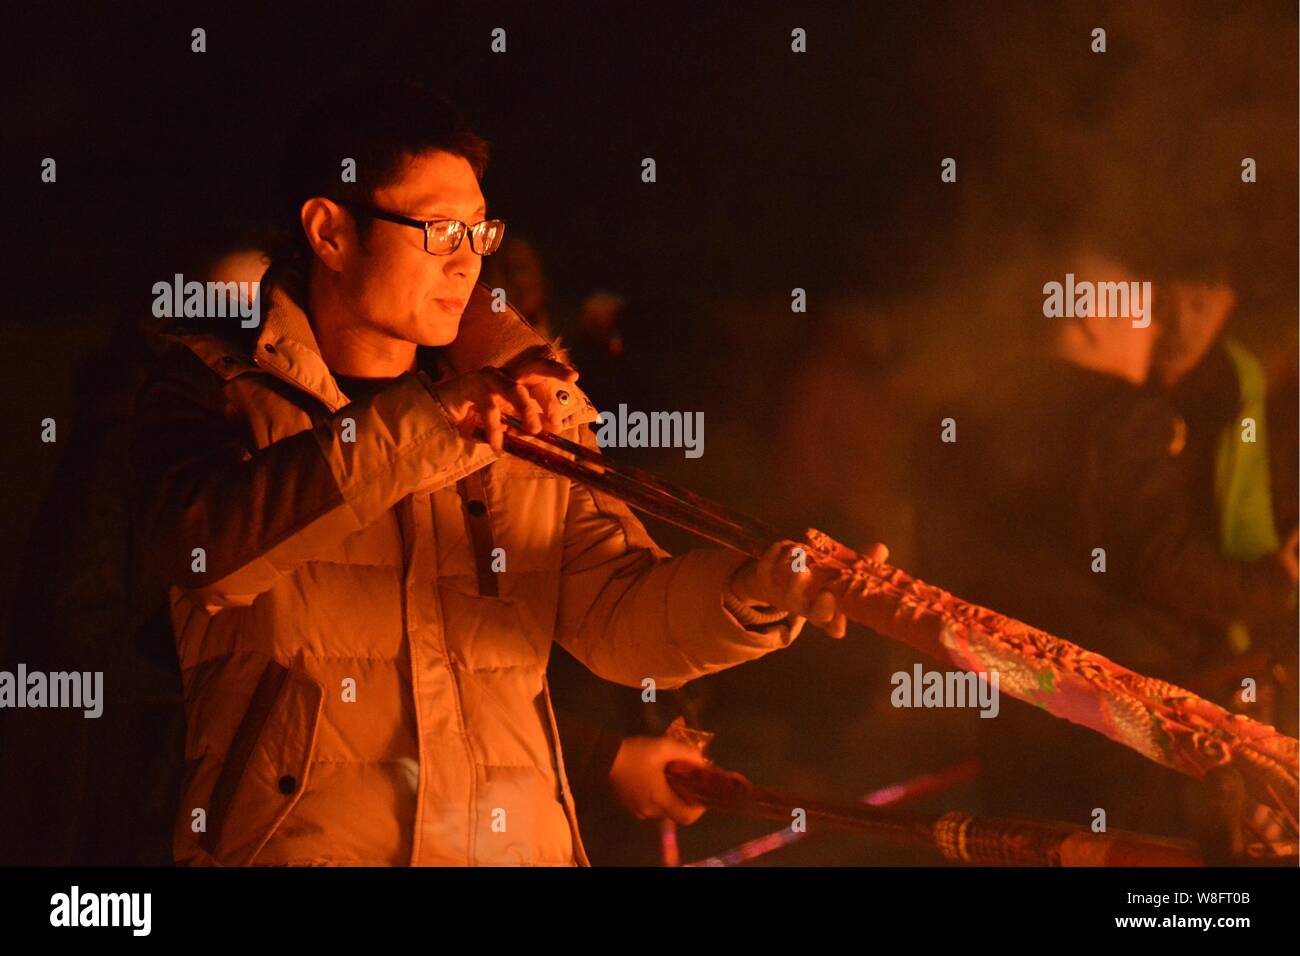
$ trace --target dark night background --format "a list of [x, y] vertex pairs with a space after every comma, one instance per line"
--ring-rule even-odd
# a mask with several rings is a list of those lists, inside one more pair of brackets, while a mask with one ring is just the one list
[[[1019, 350], [1021, 322], [1041, 307], [1042, 274], [1016, 270], [1038, 239], [1100, 234], [1137, 264], [1157, 269], [1211, 259], [1225, 268], [1242, 296], [1233, 327], [1273, 372], [1295, 361], [1297, 313], [1297, 17], [1294, 3], [917, 4], [494, 4], [317, 5], [297, 13], [281, 8], [21, 5], [6, 12], [3, 144], [8, 302], [1, 330], [4, 449], [0, 594], [12, 591], [34, 513], [73, 434], [77, 373], [105, 349], [119, 314], [149, 309], [163, 254], [186, 234], [240, 224], [269, 212], [281, 136], [304, 101], [345, 78], [399, 72], [439, 84], [469, 115], [494, 148], [484, 187], [492, 211], [542, 250], [562, 323], [593, 290], [623, 295], [629, 372], [625, 392], [593, 395], [600, 404], [705, 412], [706, 454], [694, 461], [661, 449], [620, 453], [695, 490], [788, 527], [818, 526], [852, 543], [885, 540], [899, 566], [911, 568], [911, 515], [902, 447], [920, 412], [990, 358]], [[762, 783], [844, 799], [963, 756], [971, 722], [949, 714], [888, 714], [888, 673], [903, 660], [859, 628], [841, 645], [810, 631], [789, 651], [700, 683], [718, 760]], [[681, 836], [689, 860], [769, 828], [710, 816]], [[778, 853], [782, 862], [869, 862], [886, 859], [849, 840]], [[973, 791], [958, 790], [926, 805], [936, 810], [969, 806]], [[39, 442], [39, 420], [58, 420], [59, 444]], [[692, 544], [682, 533], [652, 528], [670, 550]], [[1109, 52], [1091, 54], [1089, 32], [1105, 26]], [[809, 53], [790, 52], [791, 28], [807, 29]], [[958, 182], [940, 183], [939, 161], [957, 158]], [[793, 287], [808, 290], [808, 313], [789, 312]], [[207, 53], [190, 53], [190, 29], [207, 29]], [[1239, 163], [1255, 157], [1260, 181], [1244, 186]], [[492, 28], [507, 30], [508, 53], [489, 52]], [[40, 161], [57, 159], [58, 183], [41, 183]], [[656, 159], [658, 182], [641, 183], [642, 158]]]

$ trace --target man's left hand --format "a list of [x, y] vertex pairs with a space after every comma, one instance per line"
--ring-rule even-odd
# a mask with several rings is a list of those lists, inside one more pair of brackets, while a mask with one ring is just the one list
[[[730, 586], [735, 595], [742, 600], [760, 603], [804, 617], [834, 638], [843, 638], [848, 620], [840, 609], [837, 596], [826, 586], [839, 575], [837, 570], [816, 566], [812, 561], [808, 544], [786, 540], [772, 544], [760, 560], [752, 560], [738, 569], [731, 578]], [[863, 553], [870, 559], [883, 562], [888, 558], [888, 547], [878, 543]]]

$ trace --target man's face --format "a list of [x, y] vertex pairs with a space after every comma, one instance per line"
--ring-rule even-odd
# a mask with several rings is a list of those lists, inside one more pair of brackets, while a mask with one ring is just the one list
[[[1095, 315], [1078, 320], [1088, 331], [1094, 350], [1106, 354], [1116, 366], [1127, 369], [1129, 377], [1136, 382], [1145, 382], [1149, 374], [1156, 337], [1153, 321], [1143, 326], [1134, 326], [1133, 321], [1126, 317], [1103, 316]], [[1120, 261], [1099, 255], [1085, 255], [1080, 257], [1076, 270], [1076, 282], [1089, 281], [1097, 284], [1118, 282], [1123, 283], [1140, 282], [1141, 278]], [[1149, 317], [1158, 297], [1153, 287], [1151, 299], [1155, 301], [1143, 303]]]
[[1223, 328], [1236, 303], [1236, 292], [1227, 284], [1175, 282], [1160, 289], [1165, 301], [1156, 314], [1160, 330], [1155, 359], [1155, 372], [1162, 386], [1172, 387], [1202, 361]]
[[[481, 270], [481, 257], [473, 251], [467, 234], [456, 251], [443, 257], [426, 254], [422, 229], [371, 218], [366, 241], [348, 246], [340, 279], [343, 294], [360, 324], [391, 337], [425, 346], [444, 346], [456, 338], [460, 319]], [[410, 158], [395, 182], [376, 191], [371, 203], [376, 209], [424, 220], [456, 218], [471, 226], [485, 217], [486, 203], [472, 168], [466, 159], [438, 150]]]

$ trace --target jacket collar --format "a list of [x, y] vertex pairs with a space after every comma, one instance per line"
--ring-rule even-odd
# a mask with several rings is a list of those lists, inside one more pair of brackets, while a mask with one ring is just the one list
[[[317, 398], [334, 412], [349, 402], [326, 365], [307, 315], [300, 303], [306, 300], [300, 276], [282, 266], [274, 265], [265, 273], [260, 286], [263, 322], [254, 347], [253, 362]], [[500, 312], [493, 308], [495, 298], [491, 289], [480, 281], [473, 289], [460, 323], [456, 339], [444, 348], [419, 347], [416, 364], [436, 380], [446, 373], [461, 375], [488, 365], [502, 366], [528, 348], [544, 345], [555, 355], [555, 346], [536, 331], [514, 307], [504, 303]], [[576, 386], [565, 386], [572, 395], [573, 413], [565, 418], [565, 427], [597, 421], [598, 413], [589, 398]]]

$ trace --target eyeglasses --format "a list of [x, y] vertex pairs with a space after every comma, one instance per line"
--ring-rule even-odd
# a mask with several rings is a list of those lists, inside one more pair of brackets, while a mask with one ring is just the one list
[[498, 249], [504, 236], [505, 224], [503, 220], [484, 220], [472, 225], [454, 219], [432, 220], [421, 220], [380, 210], [356, 202], [340, 202], [348, 208], [371, 218], [422, 229], [424, 233], [424, 251], [431, 255], [440, 256], [449, 255], [457, 250], [465, 236], [469, 236], [471, 249], [480, 256], [490, 255]]

